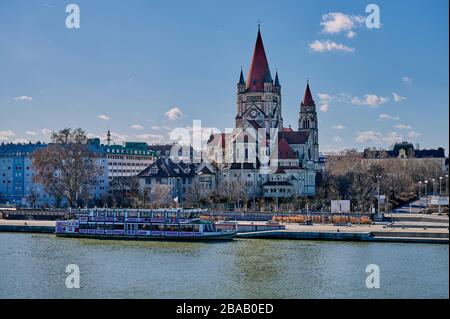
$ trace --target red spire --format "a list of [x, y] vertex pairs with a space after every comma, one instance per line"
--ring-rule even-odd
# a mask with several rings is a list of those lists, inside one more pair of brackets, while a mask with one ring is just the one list
[[315, 103], [313, 99], [309, 85], [309, 81], [307, 84], [307, 85], [303, 101], [303, 105], [308, 106], [315, 106]]
[[264, 91], [264, 82], [269, 80], [271, 81], [270, 69], [268, 64], [262, 39], [260, 30], [258, 30], [258, 33], [254, 51], [249, 71], [247, 78], [247, 89], [254, 92], [259, 91]]

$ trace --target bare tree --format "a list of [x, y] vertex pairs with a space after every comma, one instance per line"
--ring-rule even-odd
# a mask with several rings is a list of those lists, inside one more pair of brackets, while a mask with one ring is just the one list
[[168, 207], [172, 206], [174, 202], [171, 195], [171, 189], [170, 185], [158, 184], [153, 186], [152, 186], [148, 195], [148, 197], [150, 201], [150, 206], [154, 208], [161, 208]]
[[96, 184], [96, 177], [99, 172], [95, 160], [98, 155], [89, 150], [86, 134], [81, 128], [73, 129], [67, 128], [52, 134], [52, 143], [45, 148], [39, 149], [33, 153], [33, 166], [36, 174], [32, 177], [34, 182], [42, 184], [47, 192], [56, 198], [66, 199], [70, 207], [78, 205], [87, 199], [90, 188]]

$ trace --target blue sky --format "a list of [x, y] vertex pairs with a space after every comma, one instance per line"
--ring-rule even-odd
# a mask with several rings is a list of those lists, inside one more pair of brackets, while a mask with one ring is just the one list
[[154, 142], [165, 142], [170, 128], [191, 126], [194, 119], [202, 120], [203, 127], [233, 127], [236, 110], [236, 87], [241, 65], [247, 73], [256, 37], [257, 21], [261, 21], [262, 34], [272, 74], [278, 69], [282, 86], [284, 123], [296, 128], [299, 106], [308, 77], [319, 112], [320, 151], [330, 151], [344, 148], [387, 147], [397, 140], [408, 140], [427, 148], [449, 147], [448, 0], [418, 1], [403, 0], [374, 2], [380, 7], [382, 28], [369, 30], [361, 20], [369, 1], [164, 1], [74, 0], [81, 10], [81, 29], [67, 29], [65, 7], [70, 2], [49, 0], [1, 0], [0, 5], [0, 141], [47, 141], [49, 136], [48, 132], [66, 127], [82, 127], [92, 136], [103, 136], [109, 127], [116, 142], [126, 140]]

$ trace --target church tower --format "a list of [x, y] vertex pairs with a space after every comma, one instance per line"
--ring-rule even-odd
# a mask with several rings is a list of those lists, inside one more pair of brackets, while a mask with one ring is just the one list
[[278, 128], [281, 130], [283, 126], [283, 121], [281, 111], [281, 87], [277, 72], [274, 81], [271, 74], [264, 47], [259, 26], [255, 47], [248, 74], [245, 81], [242, 68], [237, 86], [237, 115], [235, 119], [236, 128], [244, 128], [251, 123], [254, 127], [255, 124], [261, 128]]
[[318, 122], [315, 102], [314, 102], [309, 85], [309, 81], [308, 81], [303, 101], [301, 103], [299, 117], [298, 131], [303, 132], [309, 132], [312, 137], [312, 149], [311, 160], [313, 160], [315, 164], [315, 169], [318, 170], [319, 154], [318, 131]]

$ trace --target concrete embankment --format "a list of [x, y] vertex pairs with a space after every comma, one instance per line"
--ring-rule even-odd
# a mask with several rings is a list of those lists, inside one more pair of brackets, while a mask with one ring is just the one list
[[55, 221], [18, 221], [4, 220], [0, 220], [0, 232], [11, 232], [34, 233], [54, 233], [55, 229]]
[[448, 234], [437, 233], [391, 232], [326, 232], [279, 230], [273, 231], [265, 231], [240, 233], [236, 236], [239, 238], [250, 238], [273, 239], [284, 239], [307, 240], [349, 241], [378, 242], [392, 242], [415, 243], [432, 243], [447, 244], [449, 243]]
[[[258, 225], [258, 231], [249, 231], [245, 228], [241, 227], [247, 223], [238, 221], [239, 238], [289, 239], [304, 240], [354, 241], [375, 242], [400, 242], [423, 243], [433, 243], [448, 244], [449, 240], [449, 233], [448, 228], [442, 228], [414, 227], [410, 228], [406, 227], [401, 228], [391, 227], [385, 224], [367, 225], [346, 225], [316, 224], [312, 225], [284, 224], [284, 229], [272, 229], [262, 230]], [[257, 222], [250, 223], [256, 226]]]

